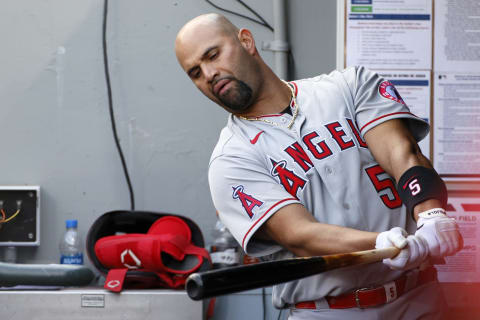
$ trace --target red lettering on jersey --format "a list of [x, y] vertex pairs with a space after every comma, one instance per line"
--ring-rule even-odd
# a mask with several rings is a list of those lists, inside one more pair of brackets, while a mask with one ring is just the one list
[[354, 142], [352, 140], [344, 141], [343, 138], [346, 134], [341, 126], [342, 125], [338, 122], [334, 122], [326, 125], [324, 126], [328, 129], [332, 136], [343, 151], [344, 150], [350, 148], [354, 146]]
[[[392, 178], [390, 178], [380, 165], [376, 165], [366, 168], [365, 170], [367, 174], [379, 195], [381, 199], [385, 206], [391, 209], [394, 209], [402, 206], [402, 202], [399, 195]], [[386, 194], [380, 195], [380, 192], [387, 192]], [[392, 195], [390, 197], [388, 194], [388, 189]], [[387, 176], [382, 179], [381, 180], [381, 176], [383, 175]]]
[[313, 164], [311, 160], [308, 156], [307, 154], [298, 142], [295, 142], [290, 146], [285, 149], [285, 150], [292, 158], [295, 162], [299, 164], [302, 169], [306, 172], [312, 167], [313, 167]]
[[311, 133], [310, 133], [303, 137], [303, 141], [309, 150], [313, 155], [316, 159], [323, 159], [333, 154], [332, 153], [332, 152], [326, 143], [325, 140], [320, 141], [317, 145], [319, 149], [313, 144], [312, 139], [313, 139], [319, 136], [318, 135], [315, 131]]
[[233, 188], [233, 192], [232, 197], [235, 199], [240, 199], [241, 203], [247, 214], [251, 219], [254, 215], [253, 211], [256, 206], [260, 207], [263, 203], [263, 202], [257, 199], [256, 199], [250, 195], [243, 192], [244, 188], [244, 187], [240, 185], [236, 187], [231, 187]]
[[367, 148], [367, 144], [366, 143], [361, 137], [358, 130], [357, 129], [355, 125], [351, 119], [346, 118], [347, 121], [354, 134], [355, 137], [361, 148], [362, 147]]
[[286, 168], [286, 161], [277, 162], [272, 159], [270, 159], [272, 163], [273, 167], [271, 173], [274, 176], [278, 176], [280, 180], [280, 183], [284, 186], [285, 190], [293, 196], [298, 199], [297, 194], [299, 189], [305, 187], [306, 181], [297, 176], [294, 172]]

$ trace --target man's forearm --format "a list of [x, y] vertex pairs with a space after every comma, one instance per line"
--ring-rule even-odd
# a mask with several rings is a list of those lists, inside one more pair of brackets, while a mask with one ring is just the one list
[[375, 240], [378, 233], [358, 230], [335, 225], [320, 223], [314, 219], [312, 215], [301, 204], [291, 204], [280, 209], [267, 221], [258, 232], [256, 236], [262, 236], [275, 241], [298, 256], [313, 256], [349, 252], [372, 249], [375, 247]]

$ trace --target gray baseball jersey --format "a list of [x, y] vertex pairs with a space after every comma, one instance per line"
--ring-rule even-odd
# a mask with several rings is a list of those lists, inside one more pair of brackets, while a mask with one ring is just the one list
[[[395, 188], [395, 182], [375, 161], [362, 136], [370, 129], [390, 119], [401, 118], [407, 119], [410, 130], [418, 141], [428, 133], [428, 124], [411, 113], [391, 83], [363, 67], [356, 67], [312, 78], [292, 82], [297, 98], [299, 111], [291, 130], [286, 127], [292, 117], [289, 113], [268, 115], [263, 118], [278, 125], [260, 121], [247, 121], [231, 115], [212, 154], [209, 169], [209, 181], [213, 201], [221, 219], [249, 255], [258, 256], [271, 255], [276, 259], [294, 256], [277, 244], [256, 238], [255, 233], [265, 221], [281, 208], [293, 203], [300, 203], [320, 222], [362, 230], [380, 232], [396, 226], [402, 227], [411, 233], [416, 229], [413, 219], [408, 216]], [[301, 301], [317, 300], [326, 295], [337, 295], [358, 288], [384, 284], [400, 276], [401, 272], [391, 270], [381, 262], [367, 265], [335, 270], [273, 287], [273, 304], [279, 308]]]

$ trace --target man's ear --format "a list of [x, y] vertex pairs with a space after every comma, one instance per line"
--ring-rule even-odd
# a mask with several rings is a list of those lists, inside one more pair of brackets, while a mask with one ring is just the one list
[[256, 53], [255, 41], [252, 34], [248, 29], [243, 28], [239, 30], [238, 34], [238, 38], [241, 44], [248, 53], [252, 54], [252, 55]]

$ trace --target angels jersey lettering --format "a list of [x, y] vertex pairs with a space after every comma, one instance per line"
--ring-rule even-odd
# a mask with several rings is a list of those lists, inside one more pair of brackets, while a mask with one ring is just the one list
[[[213, 201], [220, 218], [248, 254], [252, 256], [263, 256], [273, 254], [274, 258], [284, 258], [294, 256], [275, 243], [254, 235], [258, 229], [282, 208], [293, 204], [302, 205], [321, 223], [338, 225], [361, 230], [380, 232], [399, 225], [411, 233], [416, 229], [414, 221], [409, 219], [395, 189], [395, 182], [375, 161], [364, 139], [364, 135], [372, 128], [386, 121], [399, 118], [407, 120], [417, 142], [428, 133], [428, 124], [411, 113], [390, 82], [365, 68], [356, 67], [312, 78], [291, 82], [295, 89], [298, 106], [298, 115], [290, 130], [285, 125], [293, 117], [288, 113], [269, 116], [268, 120], [276, 122], [278, 126], [263, 122], [243, 120], [231, 115], [212, 154], [209, 169], [209, 182]], [[344, 270], [334, 270], [311, 277], [275, 286], [273, 292], [274, 305], [280, 308], [293, 302], [292, 297], [299, 301], [315, 300], [325, 295], [336, 295], [373, 283], [386, 283], [399, 276], [402, 272], [391, 270], [381, 262]]]

